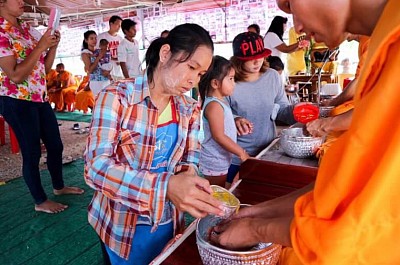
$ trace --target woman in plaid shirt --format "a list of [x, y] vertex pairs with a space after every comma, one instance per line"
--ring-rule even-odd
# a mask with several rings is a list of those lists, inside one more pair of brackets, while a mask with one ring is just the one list
[[197, 102], [184, 94], [196, 86], [200, 78], [208, 69], [212, 61], [213, 43], [207, 31], [195, 24], [183, 24], [174, 28], [167, 37], [154, 40], [149, 47], [145, 57], [147, 68], [145, 75], [134, 79], [126, 79], [105, 88], [99, 95], [94, 109], [92, 123], [85, 156], [85, 179], [88, 185], [95, 190], [92, 201], [89, 206], [89, 221], [101, 239], [104, 251], [109, 257], [112, 264], [147, 264], [158, 255], [170, 239], [183, 228], [183, 214], [184, 210], [195, 217], [203, 217], [208, 214], [222, 215], [221, 204], [210, 195], [211, 191], [208, 181], [199, 177], [197, 166], [199, 158], [199, 108]]

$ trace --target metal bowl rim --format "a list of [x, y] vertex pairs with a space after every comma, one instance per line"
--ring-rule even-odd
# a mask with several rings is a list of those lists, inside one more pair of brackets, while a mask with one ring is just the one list
[[301, 128], [286, 128], [288, 129], [283, 129], [281, 133], [282, 134], [281, 138], [285, 137], [286, 138], [292, 139], [307, 140], [318, 140], [322, 139], [322, 137], [304, 136], [296, 136], [285, 134], [286, 132], [294, 130], [292, 131], [304, 130]]
[[247, 254], [256, 254], [264, 252], [272, 246], [275, 244], [273, 243], [262, 243], [268, 245], [267, 247], [261, 249], [248, 251], [236, 251], [223, 249], [213, 245], [202, 239], [199, 232], [199, 224], [202, 219], [200, 219], [197, 221], [196, 228], [196, 238], [203, 246], [200, 247], [204, 248], [204, 246], [207, 248], [213, 249], [214, 251], [221, 252], [225, 254], [231, 254], [235, 255], [242, 254], [240, 255]]

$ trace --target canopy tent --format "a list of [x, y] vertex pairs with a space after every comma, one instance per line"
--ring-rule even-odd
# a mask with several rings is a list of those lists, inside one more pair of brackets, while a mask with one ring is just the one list
[[161, 9], [165, 7], [172, 8], [179, 12], [181, 11], [205, 8], [225, 7], [230, 4], [231, 0], [216, 0], [212, 1], [192, 0], [136, 0], [24, 0], [25, 4], [25, 12], [22, 18], [30, 22], [36, 26], [41, 25], [47, 26], [48, 18], [51, 8], [58, 7], [61, 11], [61, 24], [68, 25], [72, 27], [81, 26], [82, 23], [93, 24], [96, 19], [100, 18], [105, 22], [111, 16], [116, 14], [124, 18], [135, 16], [137, 9], [152, 7], [156, 7]]

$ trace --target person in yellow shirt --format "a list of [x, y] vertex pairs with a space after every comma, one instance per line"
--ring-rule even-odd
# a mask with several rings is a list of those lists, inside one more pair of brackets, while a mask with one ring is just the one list
[[[305, 50], [303, 49], [298, 49], [297, 51], [290, 53], [287, 54], [287, 69], [288, 75], [295, 75], [301, 73], [305, 73], [306, 71], [305, 54]], [[304, 35], [300, 35], [296, 33], [296, 32], [293, 26], [289, 30], [289, 45], [291, 45], [298, 42]]]
[[[293, 248], [293, 252], [301, 264], [400, 264], [400, 254], [397, 243], [400, 232], [400, 182], [398, 166], [400, 162], [400, 123], [398, 118], [400, 95], [398, 91], [400, 84], [399, 74], [400, 46], [400, 2], [396, 0], [378, 0], [368, 1], [352, 0], [335, 2], [335, 5], [327, 5], [321, 0], [278, 0], [279, 7], [294, 14], [297, 30], [312, 34], [319, 41], [323, 41], [330, 47], [336, 47], [344, 38], [346, 32], [371, 36], [368, 54], [356, 86], [353, 117], [350, 127], [331, 147], [322, 160], [315, 184], [283, 197], [244, 209], [229, 223], [214, 228], [217, 233], [210, 238], [217, 243], [232, 249], [254, 245], [259, 242], [274, 242]], [[283, 257], [280, 264], [288, 264]]]

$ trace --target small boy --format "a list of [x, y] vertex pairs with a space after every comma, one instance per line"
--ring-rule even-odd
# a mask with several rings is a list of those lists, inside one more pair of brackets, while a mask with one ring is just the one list
[[100, 68], [103, 70], [103, 75], [107, 77], [112, 81], [113, 80], [111, 74], [112, 66], [113, 68], [111, 61], [111, 53], [108, 48], [108, 44], [109, 44], [108, 40], [104, 39], [101, 39], [99, 43], [99, 48], [95, 50], [94, 55], [95, 57], [99, 56], [101, 50], [107, 50], [103, 57], [99, 61]]

